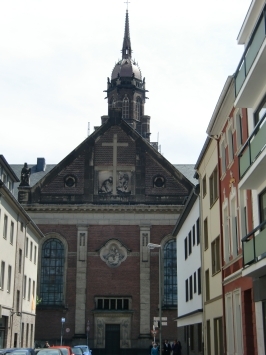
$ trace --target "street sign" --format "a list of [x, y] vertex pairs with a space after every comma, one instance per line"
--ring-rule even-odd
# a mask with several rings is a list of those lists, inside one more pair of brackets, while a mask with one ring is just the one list
[[[167, 317], [161, 317], [161, 321], [164, 322], [168, 321], [167, 320]], [[153, 320], [156, 321], [160, 321], [160, 317], [153, 317]]]
[[156, 330], [151, 330], [152, 335], [155, 337], [157, 335], [158, 331]]

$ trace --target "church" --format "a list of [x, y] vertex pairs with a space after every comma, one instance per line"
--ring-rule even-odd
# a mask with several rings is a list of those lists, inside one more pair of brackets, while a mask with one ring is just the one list
[[[193, 165], [172, 165], [158, 150], [158, 144], [150, 141], [150, 116], [145, 115], [146, 83], [138, 65], [132, 58], [128, 11], [126, 11], [122, 57], [113, 68], [111, 76], [107, 81], [106, 93], [108, 105], [108, 114], [101, 117], [101, 125], [78, 146], [56, 165], [46, 165], [44, 158], [38, 158], [36, 165], [28, 164], [30, 184], [21, 183], [18, 189], [18, 200], [45, 236], [40, 243], [38, 274], [38, 298], [36, 322], [35, 341], [43, 345], [46, 339], [52, 344], [60, 344], [61, 335], [65, 345], [88, 344], [95, 354], [115, 354], [146, 353], [152, 340], [153, 319], [158, 316], [159, 294], [159, 252], [162, 256], [161, 273], [161, 302], [162, 316], [167, 319], [167, 325], [161, 326], [162, 337], [172, 341], [178, 337], [176, 324], [177, 302], [176, 239], [171, 235], [175, 224], [193, 187]], [[147, 249], [148, 242], [160, 245], [160, 249]], [[22, 166], [11, 166], [19, 175]], [[159, 331], [155, 337], [159, 340]]]

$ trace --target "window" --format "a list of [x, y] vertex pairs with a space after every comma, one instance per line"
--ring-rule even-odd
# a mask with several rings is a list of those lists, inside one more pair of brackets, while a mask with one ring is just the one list
[[222, 175], [224, 175], [226, 171], [227, 162], [226, 159], [226, 153], [225, 144], [225, 140], [223, 140], [220, 147], [221, 157], [220, 155], [221, 161]]
[[26, 295], [27, 281], [27, 277], [28, 276], [24, 275], [24, 279], [23, 292], [23, 299], [26, 299]]
[[166, 243], [164, 247], [163, 254], [163, 261], [164, 267], [163, 271], [164, 275], [164, 306], [177, 306], [177, 270], [176, 247], [176, 239], [172, 239]]
[[216, 167], [211, 175], [209, 179], [210, 199], [210, 206], [212, 206], [217, 199], [218, 197], [218, 180], [217, 167]]
[[194, 293], [198, 292], [197, 291], [197, 281], [196, 272], [194, 272]]
[[31, 344], [33, 344], [33, 324], [30, 325], [30, 346], [33, 346]]
[[233, 198], [231, 202], [231, 227], [232, 245], [232, 253], [235, 258], [238, 254], [239, 247], [238, 238], [238, 222], [237, 213], [236, 202], [236, 198]]
[[205, 293], [206, 301], [210, 300], [210, 292], [209, 277], [209, 269], [205, 271]]
[[22, 265], [22, 249], [19, 249], [19, 266], [18, 264], [19, 271], [18, 269], [19, 273], [21, 273]]
[[27, 323], [26, 326], [26, 347], [28, 347], [28, 343], [29, 329], [29, 323]]
[[141, 99], [142, 98], [138, 97], [136, 103], [136, 119], [139, 120], [140, 120], [141, 112]]
[[129, 100], [127, 96], [126, 94], [123, 100], [122, 107], [122, 118], [124, 119], [128, 119], [129, 117]]
[[32, 294], [33, 298], [34, 300], [35, 298], [35, 281], [33, 280]]
[[37, 258], [37, 246], [34, 246], [34, 264], [36, 264]]
[[25, 251], [25, 257], [28, 257], [28, 244], [29, 240], [27, 236], [26, 238]]
[[266, 219], [266, 188], [259, 196], [259, 207], [260, 219], [260, 223], [263, 223]]
[[201, 268], [202, 267], [198, 268], [197, 275], [198, 273], [198, 295], [202, 294], [201, 293]]
[[266, 98], [265, 96], [263, 100], [256, 111], [254, 115], [254, 128], [262, 118], [266, 116]]
[[190, 299], [190, 300], [193, 299], [193, 289], [192, 276], [190, 276], [189, 279], [189, 287], [190, 293], [189, 291]]
[[206, 343], [207, 355], [211, 355], [211, 327], [210, 320], [207, 320], [206, 325]]
[[16, 312], [19, 312], [20, 306], [19, 308], [20, 304], [20, 292], [18, 289], [17, 291], [16, 306]]
[[202, 180], [202, 185], [203, 197], [206, 195], [207, 191], [206, 179], [206, 175], [205, 175]]
[[191, 232], [190, 230], [188, 238], [189, 246], [189, 256], [192, 252], [192, 243], [191, 236]]
[[231, 127], [228, 131], [228, 149], [229, 163], [233, 161], [234, 157], [234, 141], [233, 136], [232, 129]]
[[28, 283], [28, 301], [30, 301], [31, 291], [31, 278], [29, 278]]
[[194, 351], [194, 324], [190, 325], [190, 350], [193, 351]]
[[220, 237], [218, 237], [212, 242], [211, 246], [212, 260], [212, 274], [214, 274], [220, 271]]
[[21, 328], [21, 347], [24, 347], [24, 324], [22, 321]]
[[63, 294], [64, 286], [63, 288], [64, 277], [65, 253], [63, 244], [60, 240], [53, 238], [49, 239], [43, 244], [41, 258], [41, 267], [42, 273], [40, 279], [40, 297], [42, 300], [42, 304], [47, 305], [63, 305]]
[[127, 310], [131, 309], [131, 299], [127, 298], [97, 298], [95, 299], [96, 309], [101, 310]]
[[[219, 318], [214, 319], [214, 342], [215, 354], [219, 355], [223, 355], [224, 354], [223, 349], [223, 332], [222, 323], [222, 319], [221, 317]], [[241, 353], [240, 351], [239, 354]]]
[[223, 211], [223, 221], [224, 243], [224, 261], [227, 263], [229, 261], [230, 251], [230, 237], [229, 220], [228, 211], [228, 207], [225, 207]]
[[196, 226], [197, 236], [197, 246], [200, 242], [200, 222], [199, 217], [196, 222]]
[[188, 294], [189, 296], [188, 285], [188, 279], [186, 279], [185, 284], [186, 299], [186, 302], [188, 302], [189, 298]]
[[30, 242], [30, 260], [32, 260], [33, 244], [33, 242]]
[[186, 260], [188, 256], [187, 241], [187, 236], [184, 241], [184, 246], [185, 254], [185, 258]]
[[197, 329], [198, 337], [197, 335], [198, 341], [198, 351], [201, 352], [202, 350], [202, 323], [198, 323], [197, 325]]
[[193, 243], [193, 247], [195, 244], [195, 226], [194, 224], [192, 229]]
[[7, 238], [7, 233], [8, 219], [7, 215], [4, 215], [4, 219], [3, 232], [3, 236], [6, 240]]
[[1, 263], [0, 278], [0, 290], [4, 290], [4, 286], [5, 270], [5, 263], [3, 260]]
[[207, 217], [204, 221], [204, 249], [207, 250], [208, 248], [208, 224]]
[[237, 146], [238, 150], [242, 145], [243, 141], [242, 122], [242, 118], [240, 113], [238, 111], [235, 116], [235, 120], [236, 134], [236, 138]]
[[14, 223], [15, 222], [11, 221], [10, 232], [10, 244], [14, 245], [13, 244], [14, 234]]
[[22, 221], [20, 223], [20, 229], [22, 233], [23, 231], [24, 225]]
[[11, 286], [12, 270], [12, 266], [9, 265], [8, 268], [8, 273], [7, 288], [7, 292], [10, 293], [11, 291]]

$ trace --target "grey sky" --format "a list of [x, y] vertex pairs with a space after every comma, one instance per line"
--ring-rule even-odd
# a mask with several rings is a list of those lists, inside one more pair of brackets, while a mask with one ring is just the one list
[[[1, 1], [0, 10], [0, 109], [1, 128], [0, 151], [10, 163], [35, 163], [38, 157], [45, 157], [48, 164], [59, 162], [87, 137], [87, 126], [90, 121], [91, 134], [94, 126], [100, 125], [100, 117], [107, 114], [107, 104], [105, 98], [106, 83], [116, 61], [120, 58], [124, 31], [126, 5], [120, 0], [104, 0], [95, 2], [82, 0], [33, 0]], [[151, 141], [157, 141], [158, 135], [162, 154], [172, 163], [195, 163], [205, 140], [207, 126], [227, 76], [233, 74], [240, 60], [244, 47], [237, 45], [236, 39], [250, 4], [251, 0], [209, 0], [173, 1], [131, 0], [129, 7], [130, 32], [133, 57], [137, 61], [146, 80], [146, 87], [149, 91], [145, 111], [151, 118]]]

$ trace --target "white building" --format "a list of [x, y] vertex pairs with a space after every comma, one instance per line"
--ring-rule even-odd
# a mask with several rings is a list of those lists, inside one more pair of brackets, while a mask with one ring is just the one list
[[[241, 207], [245, 205], [251, 190], [251, 201], [253, 212], [253, 229], [250, 233], [248, 230], [242, 238], [243, 246], [243, 262], [244, 268], [242, 274], [244, 276], [251, 276], [253, 281], [256, 318], [257, 342], [258, 354], [265, 354], [266, 350], [266, 261], [266, 231], [265, 227], [266, 223], [266, 145], [266, 54], [266, 4], [265, 0], [253, 0], [251, 4], [241, 29], [238, 38], [238, 43], [244, 45], [244, 53], [241, 59], [235, 75], [235, 106], [241, 108], [247, 108], [248, 116], [248, 126], [249, 136], [239, 154], [240, 174], [239, 179], [240, 199]], [[246, 226], [245, 214], [242, 214], [242, 226]]]
[[35, 315], [37, 276], [38, 254], [38, 248], [39, 242], [43, 235], [22, 207], [13, 196], [13, 190], [14, 182], [18, 182], [19, 180], [3, 156], [0, 154], [0, 348], [9, 347], [20, 347], [25, 346], [30, 347], [34, 347]]
[[175, 226], [173, 233], [176, 238], [177, 260], [178, 312], [177, 318], [178, 338], [181, 342], [183, 351], [193, 352], [193, 354], [198, 354], [202, 353], [202, 323], [203, 315], [201, 284], [201, 254], [200, 231], [200, 223], [199, 188], [198, 184], [190, 194], [184, 209]]

